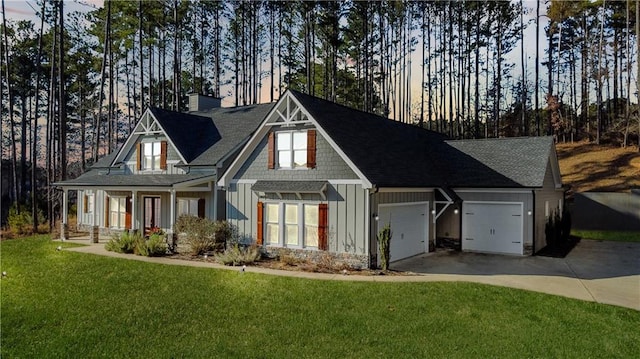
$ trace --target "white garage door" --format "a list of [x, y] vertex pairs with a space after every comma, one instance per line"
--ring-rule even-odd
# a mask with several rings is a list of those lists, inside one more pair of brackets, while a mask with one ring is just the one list
[[428, 215], [428, 202], [420, 202], [422, 203], [398, 204], [380, 204], [379, 209], [378, 230], [382, 229], [387, 223], [391, 223], [392, 236], [390, 246], [390, 258], [392, 262], [412, 256], [423, 253], [427, 251]]
[[523, 208], [522, 203], [478, 202], [463, 202], [462, 235], [462, 249], [466, 250], [497, 253], [518, 254], [522, 254], [523, 248]]

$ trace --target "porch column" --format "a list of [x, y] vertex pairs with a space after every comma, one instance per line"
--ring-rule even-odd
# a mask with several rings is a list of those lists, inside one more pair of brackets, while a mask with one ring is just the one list
[[63, 204], [62, 213], [61, 234], [61, 240], [65, 240], [68, 239], [69, 235], [68, 220], [68, 189], [64, 188], [66, 189], [63, 189]]
[[217, 193], [218, 190], [217, 181], [213, 181], [213, 190], [212, 199], [213, 207], [211, 220], [216, 221], [218, 220], [217, 214], [218, 216], [218, 205], [219, 197]]
[[175, 223], [176, 217], [175, 219], [176, 209], [176, 194], [175, 189], [171, 189], [170, 192], [170, 205], [169, 224], [168, 235], [172, 235]]
[[98, 197], [97, 195], [98, 191], [96, 190], [92, 190], [93, 201], [92, 216], [92, 223], [90, 235], [92, 243], [98, 243], [99, 239], [99, 229], [97, 217], [97, 203]]
[[131, 200], [131, 230], [135, 232], [138, 228], [137, 221], [137, 191], [133, 190], [130, 192], [132, 193]]

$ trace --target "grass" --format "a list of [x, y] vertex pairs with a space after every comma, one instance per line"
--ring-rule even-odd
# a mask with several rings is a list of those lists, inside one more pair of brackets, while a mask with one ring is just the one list
[[571, 185], [571, 193], [591, 191], [610, 192], [621, 192], [640, 187], [640, 154], [637, 146], [630, 146], [623, 148], [610, 145], [598, 145], [587, 142], [556, 144], [563, 184]]
[[218, 357], [227, 358], [378, 357], [634, 357], [640, 350], [640, 311], [513, 289], [466, 283], [389, 283], [322, 281], [200, 268], [169, 266], [55, 250], [60, 243], [41, 237], [0, 242], [1, 270], [8, 273], [1, 281], [1, 356], [5, 358], [24, 357], [100, 357], [121, 358]]
[[640, 232], [636, 231], [611, 231], [589, 230], [572, 230], [571, 234], [578, 237], [587, 239], [602, 240], [612, 241], [631, 242], [640, 242]]

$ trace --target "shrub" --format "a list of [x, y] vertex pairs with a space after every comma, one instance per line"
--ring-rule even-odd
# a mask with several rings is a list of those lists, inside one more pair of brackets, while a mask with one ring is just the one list
[[141, 237], [137, 240], [135, 249], [135, 253], [142, 256], [153, 257], [165, 255], [167, 251], [167, 246], [164, 235], [157, 234], [149, 235], [149, 238], [145, 240], [145, 239]]
[[140, 241], [144, 241], [142, 235], [137, 232], [134, 233], [130, 232], [124, 232], [120, 234], [114, 234], [107, 244], [105, 246], [105, 250], [121, 253], [133, 253], [137, 246]]
[[[23, 206], [21, 212], [18, 214], [16, 202], [10, 206], [7, 221], [8, 226], [15, 235], [20, 236], [28, 234], [32, 234], [33, 230], [33, 219], [30, 208]], [[42, 224], [46, 222], [46, 220], [42, 211], [43, 210], [38, 209], [37, 213], [38, 223]]]
[[214, 222], [207, 219], [200, 218], [193, 216], [183, 215], [178, 218], [175, 227], [175, 232], [179, 234], [179, 238], [185, 242], [190, 248], [191, 255], [200, 255], [212, 250], [221, 250], [227, 247], [227, 243], [234, 243], [237, 238], [237, 231], [228, 221], [220, 221]]
[[388, 224], [383, 227], [378, 234], [377, 239], [379, 244], [381, 259], [381, 264], [382, 270], [388, 270], [390, 259], [390, 241], [392, 237], [391, 226], [389, 222]]
[[234, 265], [232, 266], [251, 264], [257, 261], [261, 256], [260, 247], [256, 245], [242, 246], [236, 243], [236, 244], [229, 246], [224, 252], [216, 254], [216, 261], [217, 261], [225, 265]]
[[551, 246], [559, 247], [569, 242], [572, 222], [570, 214], [565, 207], [561, 215], [559, 211], [554, 211], [549, 217], [545, 225], [545, 233], [547, 244]]

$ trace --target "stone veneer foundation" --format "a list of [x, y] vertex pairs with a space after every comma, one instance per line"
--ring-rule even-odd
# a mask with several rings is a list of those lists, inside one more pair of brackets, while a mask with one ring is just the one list
[[363, 255], [348, 253], [338, 253], [326, 251], [297, 249], [267, 246], [263, 248], [266, 252], [267, 256], [274, 258], [286, 256], [289, 256], [302, 261], [306, 261], [335, 268], [341, 268], [346, 267], [354, 269], [363, 269], [368, 268], [369, 259], [368, 255]]

